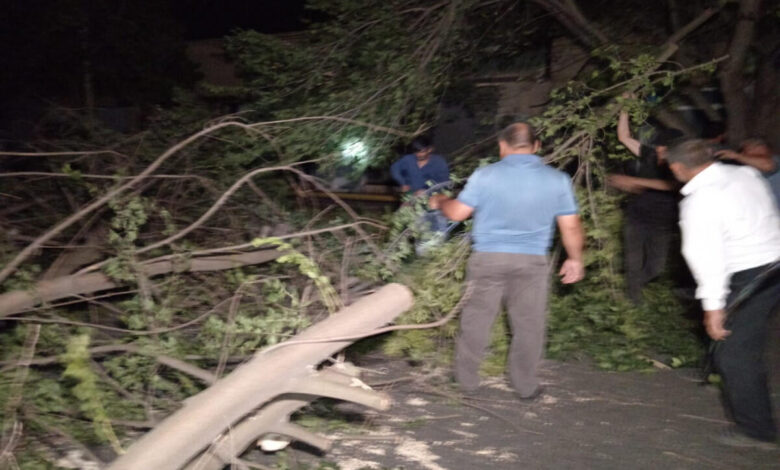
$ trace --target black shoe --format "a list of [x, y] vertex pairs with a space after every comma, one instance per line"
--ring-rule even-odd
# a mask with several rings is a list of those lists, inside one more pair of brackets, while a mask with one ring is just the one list
[[722, 444], [733, 447], [746, 448], [756, 448], [766, 450], [778, 450], [778, 445], [774, 442], [757, 439], [746, 435], [740, 432], [735, 427], [728, 427], [721, 432], [716, 438], [717, 441]]
[[521, 395], [520, 393], [516, 393], [517, 398], [522, 401], [527, 402], [531, 402], [537, 399], [543, 394], [545, 390], [543, 386], [538, 385], [534, 391], [527, 395]]

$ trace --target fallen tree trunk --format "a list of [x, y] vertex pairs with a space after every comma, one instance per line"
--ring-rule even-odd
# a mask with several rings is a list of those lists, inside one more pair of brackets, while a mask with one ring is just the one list
[[[248, 416], [222, 436], [204, 452], [186, 466], [184, 470], [220, 470], [231, 463], [259, 438], [270, 433], [278, 434], [304, 442], [323, 451], [327, 451], [331, 444], [331, 440], [309, 432], [289, 423], [290, 415], [312, 402], [316, 396], [297, 395], [283, 396], [264, 406], [258, 412]], [[347, 385], [352, 385], [359, 375], [359, 370], [344, 363], [340, 363], [323, 370], [319, 374], [326, 380]]]
[[[121, 285], [103, 273], [96, 272], [92, 273], [77, 274], [39, 282], [30, 290], [18, 290], [0, 294], [0, 319], [42, 304], [76, 295], [82, 295], [117, 288]], [[141, 265], [142, 272], [147, 278], [173, 272], [196, 272], [225, 270], [243, 266], [261, 264], [275, 259], [283, 254], [275, 249], [264, 249], [251, 252], [210, 256], [181, 261], [170, 259], [149, 262]]]
[[367, 404], [373, 401], [373, 406], [384, 407], [389, 406], [389, 399], [369, 390], [332, 382], [319, 375], [316, 369], [320, 362], [352, 343], [358, 337], [371, 335], [374, 330], [390, 322], [413, 304], [412, 295], [407, 287], [397, 284], [389, 284], [305, 331], [289, 342], [289, 346], [278, 347], [257, 353], [254, 358], [206, 390], [188, 399], [183, 407], [134, 444], [108, 467], [112, 470], [128, 470], [145, 469], [168, 470], [180, 469], [245, 417], [276, 397], [288, 393], [302, 393], [308, 395], [326, 395]]

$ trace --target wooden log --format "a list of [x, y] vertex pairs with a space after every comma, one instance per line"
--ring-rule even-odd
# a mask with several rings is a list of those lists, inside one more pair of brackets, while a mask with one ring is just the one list
[[[315, 396], [292, 394], [279, 397], [272, 402], [264, 406], [257, 412], [247, 417], [224, 434], [205, 451], [186, 466], [184, 470], [221, 470], [257, 440], [276, 426], [289, 422], [289, 416], [315, 399]], [[332, 382], [347, 384], [351, 383], [353, 378], [357, 378], [358, 372], [356, 368], [335, 372], [344, 364], [340, 363], [335, 366], [324, 369], [315, 374]], [[320, 442], [308, 438], [308, 443], [326, 451], [330, 443], [324, 438], [320, 438]]]
[[310, 375], [323, 360], [352, 343], [355, 339], [332, 341], [327, 338], [370, 336], [373, 330], [387, 324], [412, 305], [412, 295], [409, 289], [399, 284], [389, 284], [303, 332], [289, 341], [291, 345], [256, 354], [254, 358], [209, 388], [187, 400], [183, 408], [176, 412], [139, 440], [109, 466], [109, 470], [135, 470], [140, 469], [173, 470], [180, 469], [221, 436], [224, 432], [265, 403], [295, 386], [301, 379]]

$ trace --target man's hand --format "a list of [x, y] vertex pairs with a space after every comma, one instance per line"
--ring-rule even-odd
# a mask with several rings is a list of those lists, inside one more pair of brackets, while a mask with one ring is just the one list
[[585, 242], [585, 233], [579, 215], [575, 214], [557, 216], [556, 221], [561, 233], [561, 241], [567, 255], [567, 259], [563, 263], [559, 273], [562, 283], [569, 284], [577, 282], [584, 277], [584, 273], [583, 254]]
[[776, 164], [770, 153], [754, 152], [737, 152], [730, 150], [722, 150], [715, 153], [715, 156], [720, 159], [731, 160], [750, 166], [762, 172], [768, 173], [776, 171]]
[[428, 204], [431, 210], [436, 210], [440, 209], [442, 202], [450, 198], [443, 194], [433, 194], [429, 199]]
[[565, 260], [559, 272], [562, 284], [570, 284], [575, 283], [583, 279], [585, 273], [583, 261], [569, 258], [570, 259]]
[[641, 143], [631, 135], [629, 119], [628, 113], [622, 109], [618, 116], [617, 135], [618, 139], [630, 152], [636, 156], [640, 156], [641, 147]]
[[443, 194], [437, 194], [430, 197], [428, 201], [429, 208], [433, 210], [440, 210], [444, 216], [453, 221], [461, 221], [465, 220], [472, 215], [475, 209], [455, 199], [451, 198]]
[[725, 339], [726, 337], [730, 335], [731, 331], [724, 328], [724, 325], [726, 316], [725, 311], [721, 309], [722, 310], [712, 310], [704, 312], [704, 325], [709, 336], [716, 341]]
[[641, 193], [644, 189], [641, 185], [637, 184], [635, 178], [630, 176], [625, 175], [613, 174], [609, 174], [607, 180], [608, 185], [616, 188], [622, 191], [632, 193]]

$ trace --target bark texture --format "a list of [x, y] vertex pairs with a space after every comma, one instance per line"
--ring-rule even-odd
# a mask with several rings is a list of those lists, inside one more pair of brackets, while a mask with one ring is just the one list
[[[317, 364], [350, 344], [355, 340], [329, 340], [350, 335], [369, 336], [376, 329], [388, 323], [413, 305], [412, 295], [409, 289], [399, 284], [389, 284], [296, 336], [288, 346], [262, 352], [211, 387], [187, 400], [183, 408], [168, 418], [130, 447], [127, 452], [109, 466], [109, 470], [130, 470], [145, 469], [168, 470], [180, 469], [232, 427], [263, 404], [284, 393], [295, 393], [303, 388], [302, 393], [310, 394], [317, 393], [309, 387], [301, 387], [304, 380], [315, 375]], [[353, 386], [355, 401], [364, 402], [366, 390]], [[381, 406], [389, 405], [386, 398], [381, 398], [377, 404]], [[350, 388], [342, 386], [342, 392]]]
[[755, 33], [755, 26], [761, 7], [761, 0], [741, 0], [739, 8], [738, 18], [729, 49], [729, 59], [721, 73], [720, 82], [726, 108], [728, 112], [727, 133], [729, 141], [736, 144], [747, 137], [750, 113], [750, 101], [745, 89], [747, 85], [744, 72], [745, 60]]

